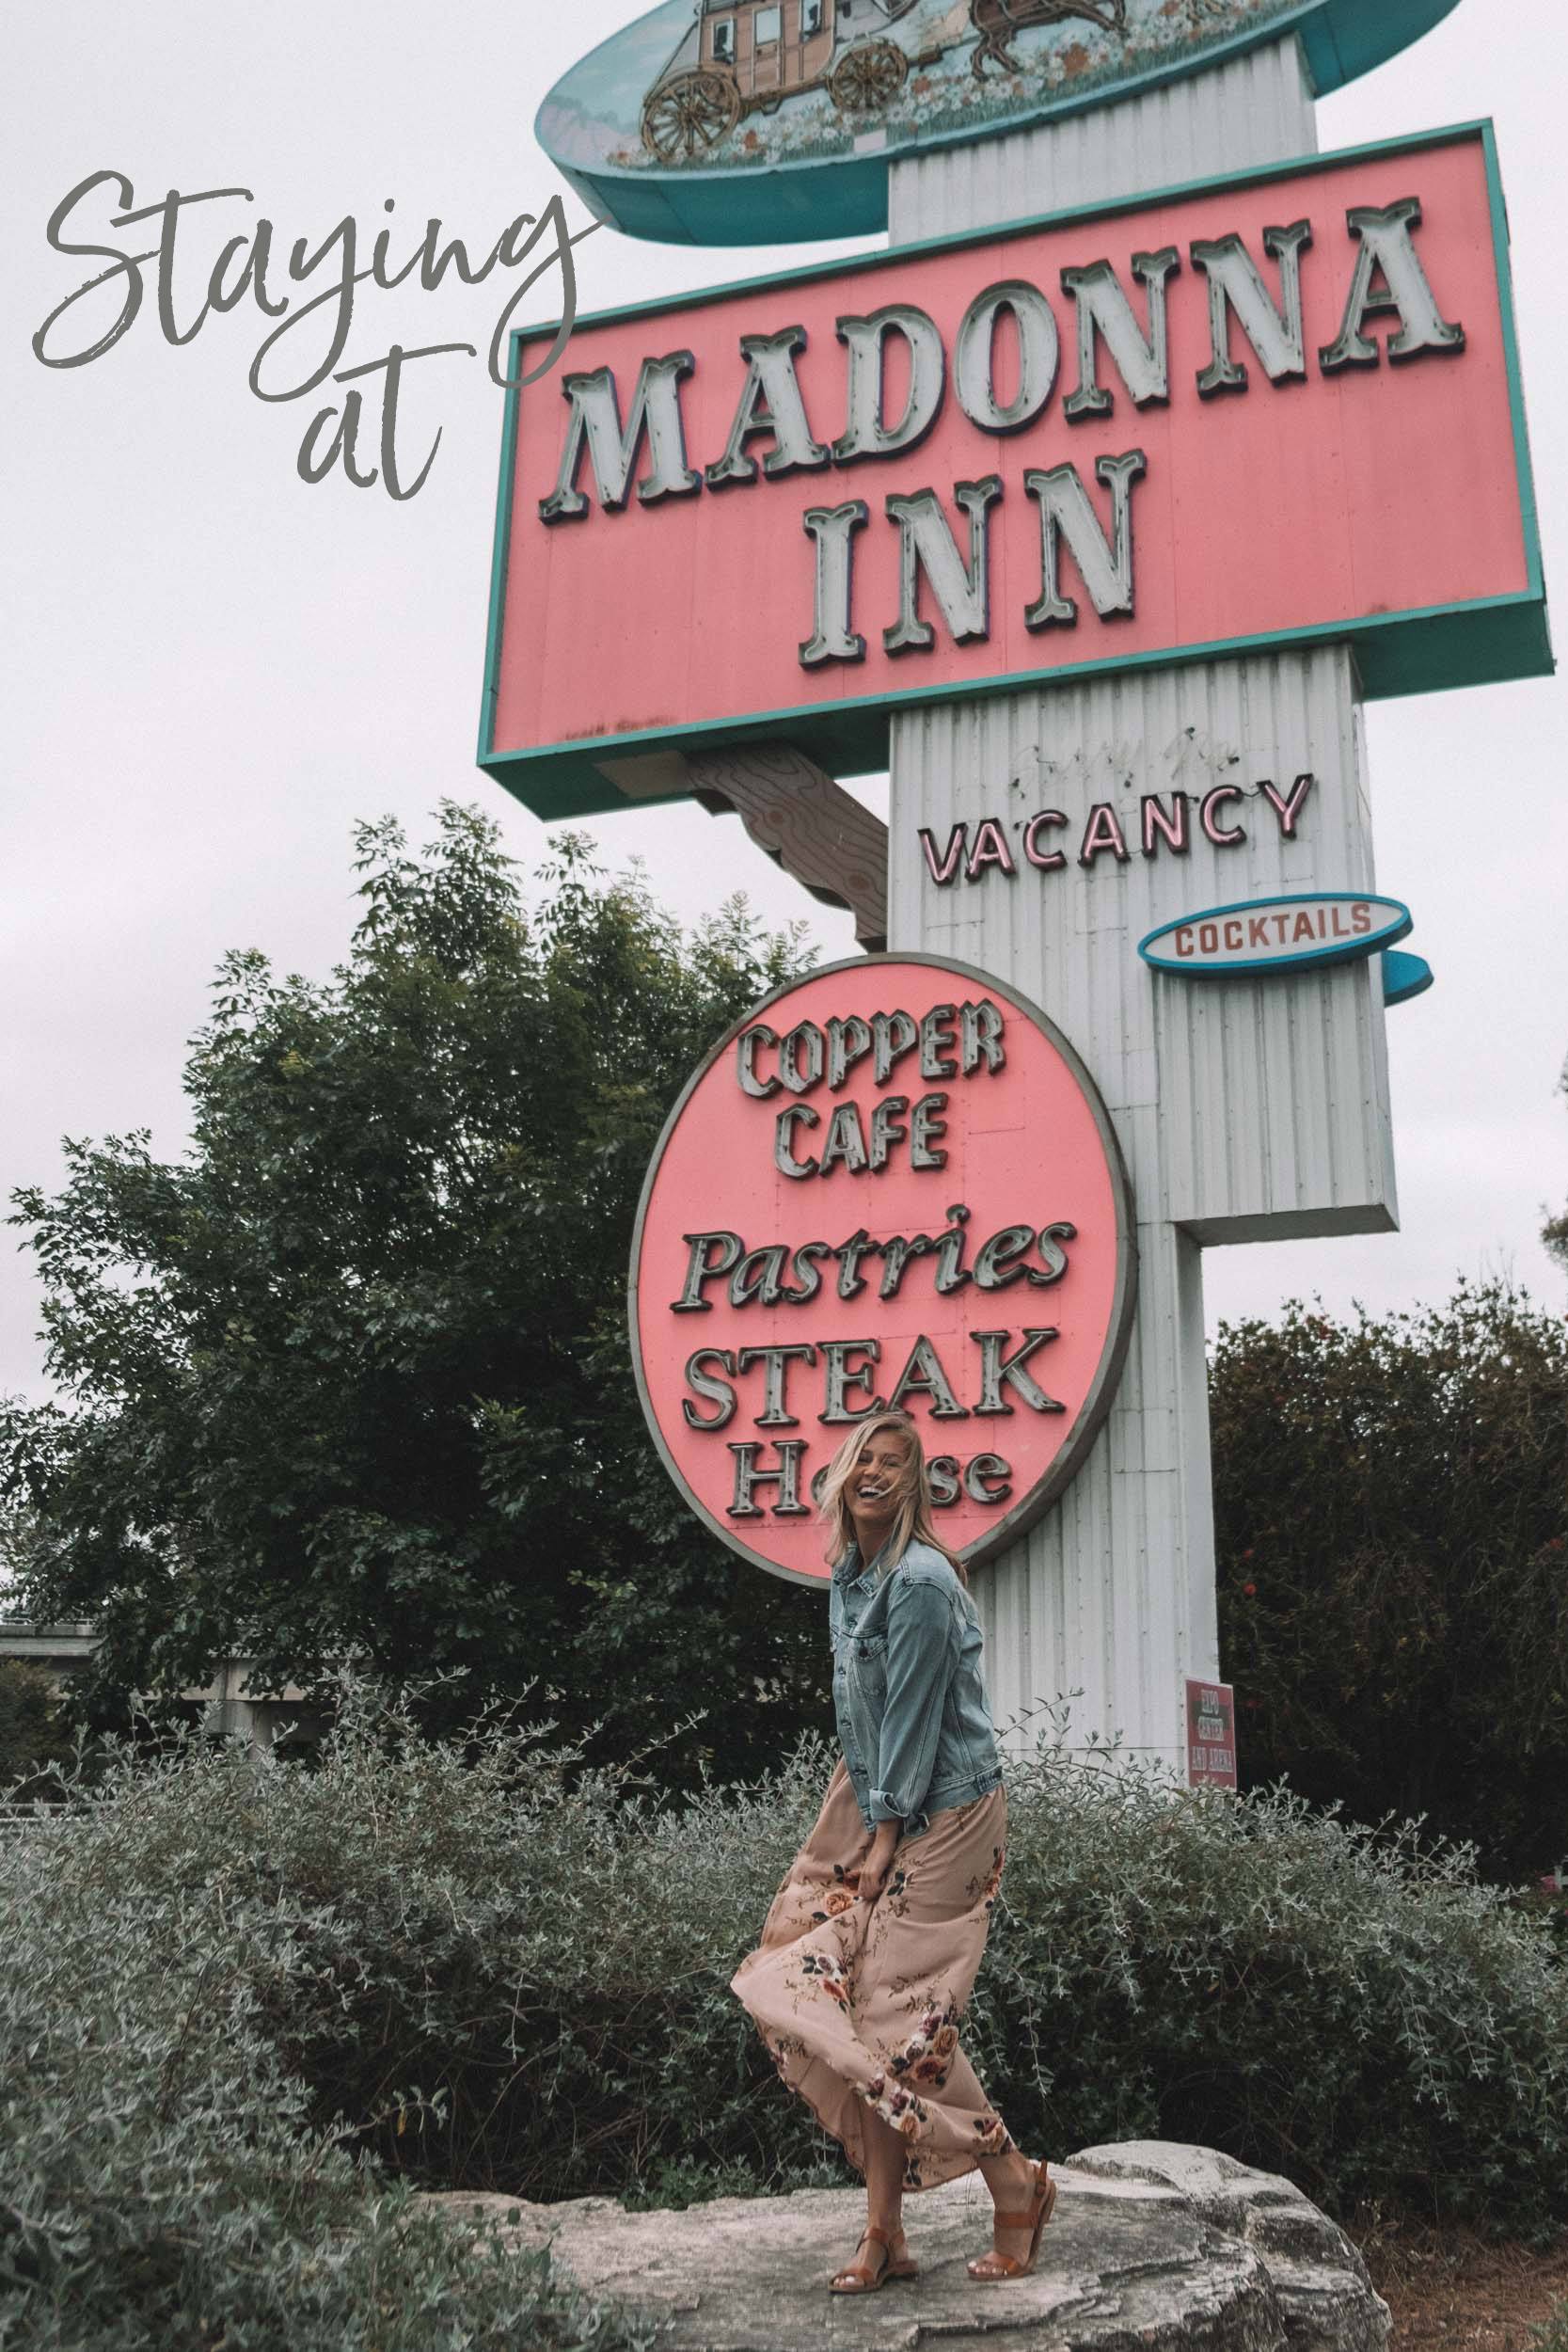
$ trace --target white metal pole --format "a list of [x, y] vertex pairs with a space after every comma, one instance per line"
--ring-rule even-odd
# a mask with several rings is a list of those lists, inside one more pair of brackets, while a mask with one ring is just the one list
[[[1142, 1279], [1136, 1335], [1117, 1402], [1091, 1457], [1055, 1510], [978, 1577], [993, 1706], [1002, 1723], [1075, 1690], [1070, 1745], [1120, 1736], [1123, 1747], [1185, 1769], [1184, 1678], [1220, 1677], [1200, 1250], [1204, 1244], [1389, 1229], [1396, 1219], [1383, 1004], [1376, 961], [1296, 978], [1198, 987], [1153, 976], [1136, 956], [1136, 941], [1158, 924], [1212, 905], [1301, 889], [1370, 889], [1374, 880], [1356, 677], [1349, 649], [1328, 646], [1296, 654], [1194, 663], [894, 716], [891, 755], [889, 946], [948, 954], [1009, 978], [1062, 1025], [1098, 1079], [1128, 1159], [1138, 1218]], [[1302, 53], [1293, 36], [1196, 77], [1074, 118], [893, 165], [889, 206], [892, 243], [1118, 199], [1316, 151], [1313, 105]], [[923, 825], [945, 843], [954, 824], [1001, 818], [1011, 841], [1042, 806], [1075, 814], [1110, 800], [1132, 843], [1144, 793], [1201, 792], [1219, 780], [1240, 783], [1244, 797], [1226, 806], [1247, 840], [1223, 848], [1198, 834], [1186, 855], [1104, 856], [1046, 875], [1028, 869], [938, 887], [918, 842]], [[1257, 787], [1316, 779], [1292, 838]], [[1010, 1736], [1030, 1745], [1038, 1720]]]

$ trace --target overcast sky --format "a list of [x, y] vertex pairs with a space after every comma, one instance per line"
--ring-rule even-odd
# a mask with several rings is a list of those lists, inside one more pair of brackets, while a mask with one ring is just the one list
[[[91, 171], [119, 172], [139, 205], [214, 187], [255, 191], [189, 214], [182, 317], [225, 237], [264, 215], [283, 250], [354, 214], [367, 241], [390, 222], [395, 266], [434, 214], [481, 253], [560, 184], [531, 135], [539, 99], [575, 56], [640, 12], [643, 0], [480, 0], [439, 13], [398, 0], [279, 0], [245, 10], [203, 0], [140, 0], [135, 9], [26, 0], [10, 10], [5, 321], [8, 487], [0, 1187], [59, 1180], [58, 1139], [149, 1126], [163, 1155], [183, 1147], [182, 1057], [220, 954], [254, 944], [285, 968], [323, 974], [342, 952], [355, 912], [348, 864], [353, 821], [392, 811], [420, 838], [439, 798], [475, 799], [500, 818], [513, 853], [537, 864], [547, 832], [473, 767], [501, 405], [479, 359], [434, 358], [405, 398], [410, 449], [444, 431], [427, 485], [403, 505], [334, 476], [305, 486], [294, 455], [317, 401], [262, 405], [245, 376], [267, 323], [246, 303], [177, 350], [161, 340], [151, 296], [123, 339], [89, 366], [49, 372], [30, 355], [31, 332], [90, 268], [47, 249], [53, 207]], [[1210, 1253], [1210, 1322], [1317, 1291], [1333, 1309], [1438, 1299], [1461, 1274], [1509, 1272], [1560, 1310], [1565, 1289], [1537, 1244], [1543, 1202], [1568, 1198], [1568, 1108], [1553, 1092], [1568, 1041], [1568, 800], [1564, 791], [1565, 688], [1547, 681], [1372, 706], [1369, 726], [1381, 884], [1411, 902], [1438, 988], [1389, 1018], [1403, 1232], [1399, 1236]], [[1340, 148], [1491, 113], [1500, 135], [1549, 580], [1568, 564], [1568, 329], [1560, 311], [1562, 0], [1466, 1], [1421, 47], [1320, 108], [1323, 145]], [[682, 807], [604, 818], [594, 825], [607, 863], [643, 858], [656, 894], [690, 919], [741, 888], [772, 921], [808, 914], [825, 954], [852, 953], [849, 924], [807, 901], [727, 819]], [[698, 255], [602, 233], [579, 249], [582, 303], [589, 310], [800, 262], [831, 247]], [[436, 295], [362, 294], [345, 365], [405, 345], [487, 341], [503, 295], [495, 284]], [[37, 1294], [27, 1263], [0, 1244], [0, 1390], [42, 1390]]]

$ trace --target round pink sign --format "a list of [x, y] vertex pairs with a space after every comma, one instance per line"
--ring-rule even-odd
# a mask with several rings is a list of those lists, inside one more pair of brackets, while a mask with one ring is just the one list
[[1102, 1101], [1072, 1048], [1038, 1009], [988, 974], [931, 956], [882, 955], [831, 966], [770, 997], [721, 1039], [684, 1090], [655, 1152], [639, 1211], [630, 1274], [631, 1338], [641, 1400], [665, 1465], [701, 1518], [745, 1558], [781, 1576], [816, 1581], [829, 1573], [812, 1486], [852, 1424], [883, 1402], [909, 1409], [922, 1427], [944, 1537], [972, 1563], [988, 1557], [1039, 1515], [1079, 1469], [1109, 1406], [1130, 1338], [1135, 1294], [1136, 1247], [1125, 1168]]

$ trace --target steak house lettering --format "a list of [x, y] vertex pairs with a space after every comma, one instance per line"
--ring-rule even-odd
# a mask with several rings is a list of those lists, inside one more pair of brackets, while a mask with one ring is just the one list
[[[1415, 244], [1422, 209], [1415, 197], [1347, 212], [1348, 240], [1324, 255], [1346, 287], [1337, 338], [1309, 356], [1304, 321], [1303, 258], [1315, 243], [1310, 220], [1264, 230], [1259, 255], [1236, 233], [1190, 245], [1190, 277], [1176, 246], [1133, 254], [1124, 275], [1106, 258], [1060, 271], [1061, 301], [1022, 278], [986, 284], [967, 306], [949, 348], [926, 310], [902, 302], [835, 320], [845, 363], [832, 415], [811, 414], [797, 361], [808, 344], [802, 325], [739, 337], [736, 399], [725, 444], [699, 469], [689, 463], [681, 388], [698, 365], [689, 349], [643, 358], [626, 405], [610, 366], [562, 377], [569, 412], [555, 485], [537, 509], [546, 525], [583, 520], [593, 512], [694, 496], [895, 456], [914, 450], [932, 429], [950, 393], [991, 457], [997, 437], [1024, 435], [1044, 422], [1061, 380], [1060, 416], [1068, 426], [1104, 420], [1123, 394], [1137, 410], [1171, 400], [1169, 307], [1192, 300], [1209, 356], [1196, 381], [1204, 401], [1248, 392], [1258, 369], [1270, 386], [1383, 365], [1386, 350], [1368, 324], [1386, 323], [1388, 362], [1464, 351], [1465, 330], [1446, 318]], [[1149, 470], [1144, 450], [1099, 454], [1085, 470], [1071, 462], [1021, 469], [1021, 490], [1035, 511], [1038, 591], [1023, 612], [1031, 631], [1077, 627], [1081, 612], [1061, 579], [1064, 546], [1101, 621], [1134, 613], [1134, 488]], [[922, 613], [922, 588], [953, 643], [989, 639], [991, 516], [1007, 499], [1001, 473], [886, 496], [884, 520], [898, 532], [898, 609], [880, 632], [886, 654], [930, 652], [938, 630]], [[802, 511], [813, 575], [814, 630], [798, 651], [805, 668], [862, 660], [867, 649], [855, 607], [853, 548], [872, 508], [860, 497]]]
[[[902, 1009], [801, 1023], [781, 1034], [766, 1022], [752, 1023], [736, 1041], [734, 1070], [738, 1089], [753, 1102], [785, 1098], [774, 1120], [774, 1161], [791, 1178], [881, 1172], [902, 1146], [913, 1170], [935, 1174], [947, 1167], [946, 1120], [951, 1084], [982, 1084], [1006, 1067], [1005, 1015], [990, 1000], [935, 1005], [919, 1019]], [[1005, 1420], [1020, 1409], [1053, 1416], [1066, 1410], [1037, 1377], [1037, 1360], [1059, 1336], [1059, 1327], [1022, 1323], [969, 1330], [962, 1362], [943, 1355], [925, 1330], [887, 1353], [880, 1334], [810, 1340], [792, 1325], [787, 1340], [698, 1347], [686, 1358], [682, 1414], [689, 1429], [717, 1436], [740, 1420], [757, 1433], [800, 1429], [804, 1410], [829, 1432], [923, 1397], [934, 1422]], [[945, 1207], [939, 1230], [874, 1237], [863, 1224], [838, 1243], [826, 1238], [750, 1246], [743, 1233], [721, 1228], [683, 1234], [688, 1262], [672, 1314], [808, 1308], [820, 1299], [896, 1301], [925, 1287], [933, 1306], [972, 1285], [980, 1294], [1052, 1289], [1067, 1277], [1078, 1228], [1069, 1220], [1012, 1223], [976, 1240], [963, 1201]], [[736, 1469], [728, 1516], [737, 1520], [807, 1516], [808, 1441], [803, 1438], [727, 1439]], [[1012, 1497], [1012, 1464], [987, 1449], [967, 1456], [937, 1454], [929, 1464], [935, 1502], [1000, 1506]], [[805, 1101], [839, 1093], [857, 1075], [880, 1091], [906, 1072], [946, 1084], [919, 1096], [881, 1092], [871, 1104]], [[821, 1152], [802, 1160], [796, 1152], [802, 1128], [822, 1132]]]

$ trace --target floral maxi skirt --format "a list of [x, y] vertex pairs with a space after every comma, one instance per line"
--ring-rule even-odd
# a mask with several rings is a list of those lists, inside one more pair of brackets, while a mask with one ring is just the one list
[[870, 1844], [842, 1756], [830, 1779], [819, 1817], [768, 1911], [759, 1948], [743, 1961], [730, 1987], [752, 2016], [784, 2082], [800, 2094], [863, 2175], [866, 2111], [873, 2108], [906, 2140], [905, 2189], [929, 2188], [973, 2169], [978, 2158], [1006, 2153], [1013, 2144], [958, 2043], [958, 2029], [982, 1955], [1005, 1858], [1006, 1803], [1001, 1786], [974, 1802], [935, 1814], [926, 1834], [899, 1841], [880, 1898], [872, 1905], [857, 1898], [858, 1867]]

